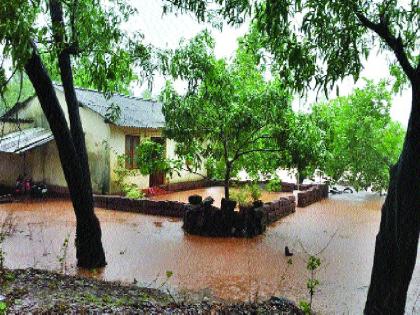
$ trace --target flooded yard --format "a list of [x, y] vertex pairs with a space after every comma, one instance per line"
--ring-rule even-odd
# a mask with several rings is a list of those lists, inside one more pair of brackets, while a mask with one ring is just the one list
[[[179, 292], [187, 289], [197, 292], [197, 296], [210, 295], [229, 300], [245, 300], [268, 297], [272, 295], [283, 295], [297, 302], [307, 297], [306, 288], [306, 262], [308, 254], [320, 251], [331, 240], [328, 247], [320, 254], [321, 266], [317, 276], [321, 283], [315, 296], [314, 307], [324, 314], [361, 314], [370, 277], [375, 237], [379, 225], [382, 197], [370, 194], [349, 194], [336, 196], [305, 208], [297, 208], [297, 211], [269, 227], [265, 234], [253, 239], [235, 239], [207, 238], [185, 235], [181, 227], [183, 222], [168, 218], [99, 209], [95, 210], [102, 224], [103, 240], [108, 266], [88, 275], [109, 280], [136, 281], [141, 285], [170, 288]], [[47, 202], [34, 201], [0, 205], [0, 215], [3, 219], [10, 211], [14, 216], [17, 226], [16, 233], [7, 239], [3, 247], [6, 253], [6, 266], [14, 268], [34, 267], [57, 270], [61, 267], [58, 258], [64, 239], [70, 234], [70, 243], [67, 260], [69, 273], [87, 273], [74, 267], [75, 253], [73, 243], [75, 222], [71, 202], [64, 200], [51, 200]], [[418, 314], [420, 310], [420, 264], [418, 260], [413, 276], [407, 302], [407, 314]], [[218, 204], [217, 196], [221, 195], [222, 187], [213, 187], [200, 192], [203, 196], [212, 195]], [[160, 196], [159, 199], [185, 198], [195, 191]], [[294, 254], [290, 265], [284, 255], [284, 246], [289, 247]], [[173, 276], [165, 285], [166, 271], [173, 271]], [[276, 199], [276, 195], [264, 196], [265, 200]]]

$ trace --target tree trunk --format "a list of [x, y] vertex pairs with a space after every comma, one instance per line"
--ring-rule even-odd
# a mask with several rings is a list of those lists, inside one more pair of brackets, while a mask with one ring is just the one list
[[106, 266], [105, 256], [101, 240], [101, 230], [99, 222], [94, 213], [92, 192], [90, 182], [85, 180], [85, 176], [80, 158], [79, 153], [75, 145], [66, 121], [65, 117], [58, 100], [51, 80], [43, 65], [34, 45], [31, 57], [25, 65], [25, 70], [33, 85], [44, 113], [48, 121], [56, 143], [60, 159], [74, 209], [76, 217], [76, 246], [77, 266], [87, 268], [96, 268]]
[[[84, 133], [80, 117], [79, 108], [79, 103], [77, 99], [74, 84], [73, 76], [69, 51], [65, 44], [62, 31], [59, 30], [65, 30], [62, 6], [61, 2], [54, 0], [50, 0], [50, 13], [52, 22], [56, 27], [54, 30], [54, 37], [55, 41], [62, 49], [58, 53], [58, 62], [69, 116], [71, 137], [78, 156], [79, 164], [81, 168], [81, 183], [78, 183], [81, 192], [82, 204], [86, 209], [85, 211], [92, 214], [92, 218], [89, 218], [88, 223], [83, 220], [77, 220], [76, 235], [76, 247], [81, 250], [78, 253], [78, 265], [82, 266], [90, 264], [89, 259], [89, 255], [84, 254], [92, 250], [90, 247], [95, 246], [95, 243], [90, 245], [89, 239], [95, 239], [94, 235], [89, 237], [90, 229], [85, 227], [92, 223], [99, 227], [99, 235], [101, 234], [99, 222], [94, 213], [93, 206], [93, 200], [91, 179]], [[105, 262], [105, 256], [102, 261]], [[62, 26], [59, 28], [56, 26]]]
[[396, 315], [404, 313], [408, 288], [415, 265], [417, 254], [420, 224], [420, 88], [420, 79], [418, 75], [412, 83], [412, 108], [403, 149], [398, 162], [392, 169], [388, 193], [383, 207], [379, 232], [376, 238], [375, 252], [371, 278], [364, 314], [389, 314]]
[[229, 165], [226, 166], [226, 167], [224, 183], [224, 187], [225, 199], [229, 200], [230, 198], [230, 191], [229, 186], [230, 176], [231, 170]]

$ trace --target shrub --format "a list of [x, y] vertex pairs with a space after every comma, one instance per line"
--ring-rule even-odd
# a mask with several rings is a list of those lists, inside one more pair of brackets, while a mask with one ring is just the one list
[[268, 182], [266, 186], [266, 190], [270, 191], [271, 192], [281, 192], [282, 188], [282, 183], [281, 179], [277, 178], [273, 178]]
[[259, 200], [262, 194], [262, 192], [258, 184], [250, 184], [252, 185], [247, 185], [239, 188], [231, 193], [231, 200], [237, 201], [238, 205], [241, 206], [249, 206], [255, 201]]
[[127, 184], [123, 187], [123, 191], [125, 195], [125, 196], [131, 199], [140, 199], [144, 198], [144, 193], [141, 191], [140, 190], [137, 185], [133, 184]]
[[247, 185], [246, 189], [247, 189], [252, 200], [252, 201], [256, 201], [259, 200], [262, 194], [261, 188], [260, 188], [258, 184], [254, 183], [250, 185]]
[[126, 197], [133, 199], [139, 199], [144, 198], [144, 193], [140, 190], [136, 184], [132, 183], [127, 183], [127, 177], [131, 176], [136, 174], [136, 170], [129, 170], [125, 167], [126, 155], [119, 155], [117, 158], [117, 164], [113, 171], [116, 176], [116, 180], [115, 181], [118, 186]]
[[230, 199], [237, 202], [239, 206], [248, 206], [251, 204], [251, 200], [247, 191], [245, 188], [241, 187], [236, 190], [232, 191]]

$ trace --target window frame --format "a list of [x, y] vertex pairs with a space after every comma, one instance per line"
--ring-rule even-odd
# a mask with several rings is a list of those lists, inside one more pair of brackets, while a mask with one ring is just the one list
[[127, 134], [126, 136], [125, 134], [125, 149], [126, 161], [125, 165], [127, 169], [131, 170], [136, 169], [138, 169], [135, 158], [136, 147], [139, 145], [140, 141], [140, 136], [138, 135]]

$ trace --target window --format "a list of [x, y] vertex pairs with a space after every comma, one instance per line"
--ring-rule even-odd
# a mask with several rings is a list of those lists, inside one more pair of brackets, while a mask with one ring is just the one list
[[136, 162], [135, 159], [136, 153], [136, 149], [139, 144], [139, 136], [126, 135], [125, 140], [125, 153], [127, 158], [126, 161], [126, 168], [129, 169], [133, 169], [137, 168]]

